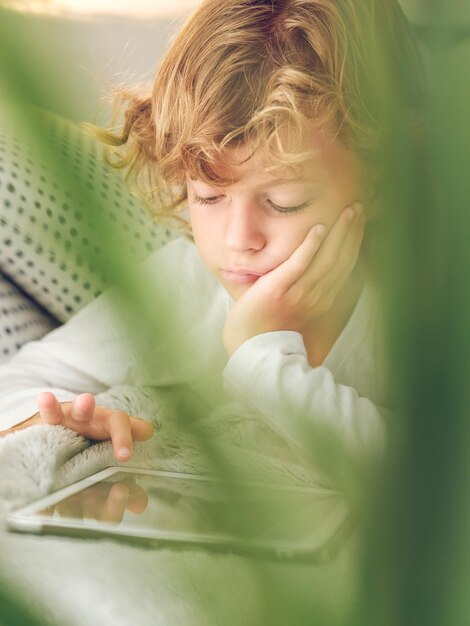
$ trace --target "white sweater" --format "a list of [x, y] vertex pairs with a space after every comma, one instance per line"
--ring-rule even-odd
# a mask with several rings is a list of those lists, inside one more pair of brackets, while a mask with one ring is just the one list
[[81, 392], [99, 393], [119, 384], [160, 386], [185, 383], [206, 400], [214, 403], [214, 390], [222, 387], [222, 374], [226, 393], [262, 413], [271, 426], [290, 443], [302, 448], [305, 440], [304, 425], [315, 422], [329, 425], [354, 447], [382, 449], [384, 425], [385, 406], [381, 344], [377, 321], [377, 299], [372, 284], [367, 283], [348, 322], [322, 365], [312, 368], [308, 363], [302, 336], [294, 331], [277, 331], [256, 336], [243, 343], [228, 360], [221, 340], [224, 322], [233, 300], [204, 266], [194, 245], [185, 239], [176, 239], [152, 254], [143, 265], [150, 288], [155, 287], [160, 295], [159, 305], [163, 311], [170, 311], [172, 326], [151, 339], [134, 327], [126, 326], [116, 312], [116, 292], [111, 288], [86, 306], [66, 323], [40, 340], [27, 344], [10, 360], [0, 366], [0, 430], [18, 423], [37, 412], [36, 395], [42, 391], [52, 391], [61, 402], [73, 400]]

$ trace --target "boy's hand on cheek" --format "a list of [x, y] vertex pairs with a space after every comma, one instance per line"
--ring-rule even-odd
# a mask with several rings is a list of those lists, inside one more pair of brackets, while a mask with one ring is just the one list
[[358, 204], [343, 210], [326, 237], [324, 226], [315, 225], [308, 233], [305, 239], [286, 261], [270, 272], [261, 277], [236, 301], [227, 318], [222, 339], [229, 356], [244, 342], [256, 335], [279, 330], [294, 330], [302, 333], [316, 319], [322, 316], [330, 309], [354, 267], [358, 257], [364, 233], [364, 223], [362, 217], [362, 207]]
[[118, 461], [127, 461], [132, 455], [132, 441], [142, 441], [151, 438], [154, 432], [153, 426], [139, 418], [129, 415], [125, 412], [96, 405], [94, 396], [89, 393], [80, 394], [73, 402], [60, 403], [51, 392], [44, 392], [38, 395], [37, 402], [39, 412], [28, 420], [7, 432], [13, 432], [37, 424], [49, 424], [62, 425], [90, 439], [99, 440], [111, 439], [115, 456]]

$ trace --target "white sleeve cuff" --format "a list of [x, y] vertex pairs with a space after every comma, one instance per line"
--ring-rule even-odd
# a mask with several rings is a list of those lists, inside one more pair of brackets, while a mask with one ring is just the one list
[[244, 384], [247, 379], [251, 379], [252, 371], [258, 362], [262, 360], [273, 350], [273, 346], [281, 353], [285, 355], [296, 355], [303, 357], [307, 360], [307, 355], [302, 335], [298, 332], [294, 331], [275, 331], [257, 335], [249, 339], [239, 346], [229, 359], [224, 371], [224, 375], [225, 381], [236, 386]]
[[382, 449], [384, 440], [384, 422], [377, 407], [365, 397], [360, 397], [356, 389], [336, 382], [333, 374], [326, 366], [310, 367], [302, 335], [293, 331], [277, 331], [256, 336], [245, 342], [233, 353], [224, 370], [224, 380], [226, 392], [261, 413], [274, 430], [286, 439], [300, 447], [304, 447], [306, 434], [310, 425], [328, 429], [353, 446], [362, 450], [370, 448]]
[[18, 424], [32, 416], [38, 412], [36, 401], [37, 396], [42, 392], [47, 391], [51, 391], [55, 395], [59, 402], [67, 402], [75, 400], [76, 394], [58, 389], [41, 387], [36, 389], [30, 388], [22, 392], [15, 392], [10, 396], [4, 399], [2, 403], [2, 413], [0, 416], [0, 430], [6, 430]]

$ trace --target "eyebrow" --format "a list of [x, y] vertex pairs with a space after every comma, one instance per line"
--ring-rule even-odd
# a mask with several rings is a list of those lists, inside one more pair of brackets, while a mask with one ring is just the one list
[[[257, 187], [262, 188], [268, 188], [277, 187], [286, 184], [295, 184], [304, 186], [309, 185], [318, 185], [323, 181], [307, 178], [300, 179], [296, 177], [276, 177], [274, 180], [259, 184]], [[213, 188], [222, 189], [225, 185], [210, 184], [205, 181], [190, 178], [191, 182], [197, 183], [201, 182], [209, 187]], [[235, 179], [231, 184], [235, 184], [242, 181], [243, 177], [239, 179]]]
[[283, 184], [311, 185], [320, 183], [321, 181], [308, 178], [304, 178], [302, 179], [290, 177], [284, 178], [276, 178], [276, 180], [269, 183], [265, 186], [279, 186]]

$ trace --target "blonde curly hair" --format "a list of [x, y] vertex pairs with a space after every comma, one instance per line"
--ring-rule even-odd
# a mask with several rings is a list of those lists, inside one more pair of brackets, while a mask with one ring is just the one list
[[186, 197], [184, 175], [218, 185], [229, 183], [216, 172], [225, 148], [247, 142], [272, 166], [283, 165], [293, 169], [308, 156], [301, 148], [305, 134], [315, 128], [329, 128], [364, 161], [378, 165], [380, 155], [387, 93], [381, 78], [385, 72], [406, 88], [407, 100], [400, 103], [415, 119], [422, 102], [422, 68], [418, 49], [405, 16], [396, 0], [205, 0], [189, 18], [174, 38], [160, 65], [150, 94], [141, 95], [122, 89], [117, 100], [117, 115], [125, 111], [121, 132], [95, 128], [95, 133], [109, 147], [108, 158], [116, 168], [126, 168], [128, 181], [138, 189], [157, 214], [176, 216]]

